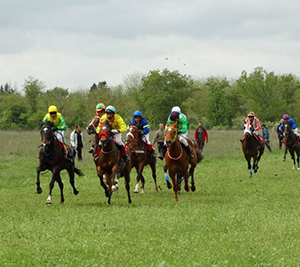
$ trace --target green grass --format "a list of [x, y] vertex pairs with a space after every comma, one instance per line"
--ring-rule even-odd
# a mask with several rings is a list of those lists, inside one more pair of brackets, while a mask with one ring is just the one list
[[[166, 188], [161, 160], [159, 161], [157, 171], [161, 191], [155, 192], [149, 168], [146, 168], [146, 187], [144, 195], [132, 193], [136, 174], [132, 172], [131, 192], [133, 203], [129, 206], [122, 178], [119, 192], [112, 194], [112, 206], [107, 206], [103, 190], [100, 186], [91, 157], [87, 152], [89, 137], [85, 135], [84, 160], [76, 165], [85, 173], [85, 177], [76, 177], [76, 185], [80, 193], [74, 196], [65, 171], [61, 172], [65, 187], [65, 204], [60, 204], [59, 188], [56, 183], [53, 193], [53, 205], [46, 205], [50, 172], [43, 174], [41, 178], [43, 193], [39, 195], [35, 193], [35, 185], [39, 137], [37, 132], [0, 132], [0, 266], [200, 266], [299, 266], [300, 258], [300, 230], [299, 187], [300, 171], [292, 171], [292, 161], [288, 158], [286, 163], [281, 162], [283, 151], [275, 150], [272, 154], [267, 150], [261, 159], [259, 172], [250, 180], [246, 162], [240, 148], [241, 131], [215, 131], [209, 133], [210, 139], [204, 150], [204, 159], [196, 169], [196, 192], [182, 192], [179, 196], [179, 202], [175, 204], [173, 191]], [[272, 132], [273, 148], [277, 148], [277, 137]]]

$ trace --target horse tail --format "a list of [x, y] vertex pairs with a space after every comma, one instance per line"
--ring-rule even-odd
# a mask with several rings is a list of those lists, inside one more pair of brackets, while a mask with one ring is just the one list
[[83, 172], [79, 169], [75, 167], [74, 168], [74, 172], [79, 176], [85, 176]]

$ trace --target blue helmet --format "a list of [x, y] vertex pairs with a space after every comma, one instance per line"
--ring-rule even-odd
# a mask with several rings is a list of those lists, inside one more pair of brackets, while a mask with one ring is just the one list
[[114, 113], [115, 115], [116, 111], [115, 108], [112, 106], [110, 105], [106, 107], [105, 112], [105, 113], [110, 112]]
[[143, 117], [141, 111], [137, 110], [133, 113], [134, 118], [136, 116], [138, 116]]

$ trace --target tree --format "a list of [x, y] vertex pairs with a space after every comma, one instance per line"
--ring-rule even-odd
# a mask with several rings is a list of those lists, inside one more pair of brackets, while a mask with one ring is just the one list
[[141, 110], [149, 120], [151, 122], [156, 125], [167, 120], [167, 118], [173, 106], [181, 106], [182, 104], [188, 96], [188, 92], [192, 85], [192, 81], [190, 77], [185, 75], [180, 74], [177, 70], [172, 72], [166, 69], [162, 70], [164, 71], [154, 70], [150, 71], [149, 74], [142, 79], [142, 84], [139, 96], [139, 100], [138, 104]]
[[31, 109], [31, 112], [36, 113], [38, 109], [38, 98], [42, 92], [42, 91], [45, 87], [44, 83], [30, 76], [26, 79], [24, 84], [23, 89], [25, 93], [25, 97]]

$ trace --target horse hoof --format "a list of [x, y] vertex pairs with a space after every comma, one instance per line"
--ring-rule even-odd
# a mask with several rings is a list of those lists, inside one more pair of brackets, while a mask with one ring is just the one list
[[138, 190], [134, 190], [134, 194], [135, 192], [136, 194], [140, 192]]
[[250, 178], [252, 178], [253, 174], [251, 170], [250, 173]]
[[39, 194], [43, 193], [42, 192], [42, 189], [40, 188], [41, 189], [37, 189], [36, 193]]
[[144, 190], [142, 188], [141, 193], [142, 194], [144, 194]]
[[117, 185], [112, 185], [112, 192], [114, 192], [118, 191], [118, 185], [116, 184]]
[[167, 184], [167, 188], [170, 189], [172, 188], [172, 186], [170, 182], [168, 180]]
[[287, 160], [283, 159], [282, 158], [282, 162], [285, 162]]
[[196, 189], [195, 185], [192, 185], [191, 187], [191, 191], [194, 192]]
[[79, 191], [75, 190], [74, 189], [74, 193], [73, 191], [74, 195], [78, 195]]
[[52, 201], [51, 200], [47, 200], [46, 203], [47, 204], [52, 204]]

